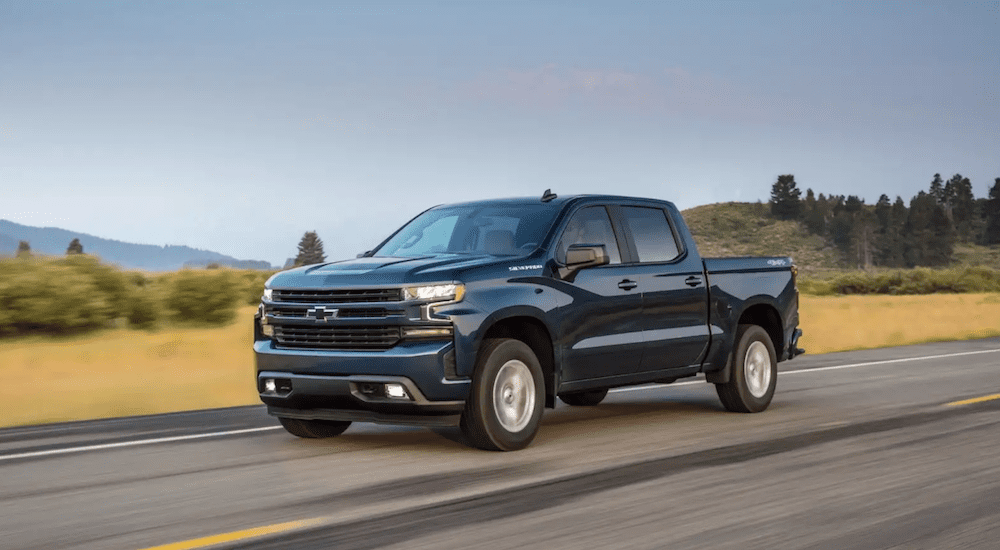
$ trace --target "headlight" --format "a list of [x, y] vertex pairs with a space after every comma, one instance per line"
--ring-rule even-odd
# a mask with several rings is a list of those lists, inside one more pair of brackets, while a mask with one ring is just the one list
[[263, 300], [269, 301], [273, 301], [273, 292], [271, 288], [265, 288], [263, 292]]
[[464, 296], [465, 288], [463, 284], [441, 284], [437, 285], [432, 285], [409, 287], [404, 288], [404, 300], [447, 301], [454, 302], [461, 301]]

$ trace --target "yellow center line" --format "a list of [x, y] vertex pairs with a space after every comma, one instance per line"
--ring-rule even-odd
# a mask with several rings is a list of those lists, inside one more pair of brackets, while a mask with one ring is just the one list
[[243, 530], [220, 534], [147, 548], [142, 550], [189, 550], [208, 547], [214, 545], [268, 535], [302, 528], [322, 523], [325, 518], [313, 518], [251, 528]]
[[990, 395], [974, 398], [958, 401], [947, 403], [946, 406], [959, 406], [966, 405], [988, 401], [1000, 399], [1000, 394], [994, 394]]

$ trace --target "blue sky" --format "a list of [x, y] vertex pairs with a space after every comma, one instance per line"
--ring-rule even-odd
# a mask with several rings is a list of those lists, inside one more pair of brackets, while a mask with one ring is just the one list
[[802, 189], [861, 196], [872, 204], [882, 192], [909, 200], [938, 173], [970, 176], [977, 196], [984, 196], [1000, 169], [1000, 2], [377, 2], [37, 2], [0, 0], [0, 218], [30, 225], [55, 226], [114, 239], [151, 244], [182, 244], [280, 265], [293, 254], [304, 231], [317, 230], [329, 258], [349, 257], [372, 246], [414, 214], [434, 204], [499, 196], [538, 196], [548, 187], [561, 194], [610, 193], [664, 198], [683, 208], [721, 201], [765, 201], [778, 174], [793, 173]]

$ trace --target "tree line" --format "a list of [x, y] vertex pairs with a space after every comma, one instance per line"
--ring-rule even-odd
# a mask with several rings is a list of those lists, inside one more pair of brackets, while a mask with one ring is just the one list
[[861, 268], [888, 267], [946, 266], [952, 262], [955, 245], [961, 243], [989, 245], [1000, 244], [1000, 178], [996, 178], [986, 198], [975, 198], [970, 179], [957, 173], [945, 182], [939, 174], [934, 174], [927, 191], [921, 191], [907, 203], [898, 195], [893, 201], [884, 193], [874, 205], [866, 205], [864, 199], [853, 195], [815, 195], [812, 189], [807, 189], [804, 199], [792, 174], [779, 176], [773, 185], [769, 203], [772, 215], [779, 219], [800, 221], [809, 233], [821, 236], [840, 251], [844, 263]]

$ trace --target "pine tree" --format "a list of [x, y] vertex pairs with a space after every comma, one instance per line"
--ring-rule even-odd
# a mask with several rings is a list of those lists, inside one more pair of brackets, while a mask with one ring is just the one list
[[31, 249], [30, 245], [28, 241], [21, 240], [19, 242], [16, 254], [17, 257], [27, 257], [31, 255]]
[[892, 206], [888, 231], [888, 237], [886, 240], [886, 247], [883, 251], [882, 265], [892, 267], [905, 267], [905, 247], [904, 232], [908, 214], [908, 210], [905, 203], [901, 197], [898, 195]]
[[771, 198], [770, 202], [772, 215], [779, 219], [784, 220], [799, 219], [801, 212], [801, 202], [800, 200], [801, 192], [798, 188], [794, 179], [794, 175], [779, 175], [776, 182], [772, 187]]
[[304, 234], [298, 246], [298, 254], [295, 259], [295, 266], [309, 265], [321, 263], [325, 261], [325, 254], [323, 250], [323, 244], [315, 231], [309, 231]]
[[1000, 178], [995, 178], [994, 184], [990, 191], [982, 213], [986, 223], [983, 241], [986, 244], [1000, 244]]
[[943, 185], [943, 181], [939, 173], [935, 173], [929, 188], [929, 195], [939, 204], [945, 204], [945, 193]]
[[83, 248], [78, 238], [74, 238], [69, 245], [66, 251], [67, 255], [79, 254], [83, 254]]
[[809, 232], [818, 235], [825, 235], [828, 218], [830, 214], [830, 209], [829, 204], [824, 194], [820, 193], [814, 204], [806, 213], [804, 221]]
[[875, 206], [875, 214], [879, 222], [879, 231], [884, 234], [887, 230], [891, 221], [891, 217], [892, 203], [886, 194], [882, 194], [877, 202]]
[[938, 204], [933, 196], [921, 191], [911, 202], [904, 235], [906, 243], [905, 259], [908, 266], [937, 266], [946, 265], [951, 261], [955, 239], [954, 225], [942, 205]]
[[972, 238], [976, 205], [971, 182], [968, 178], [956, 174], [947, 182], [945, 197], [947, 210], [953, 222], [960, 241], [969, 242]]

